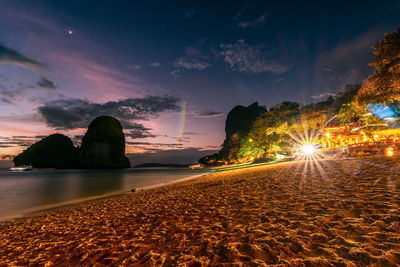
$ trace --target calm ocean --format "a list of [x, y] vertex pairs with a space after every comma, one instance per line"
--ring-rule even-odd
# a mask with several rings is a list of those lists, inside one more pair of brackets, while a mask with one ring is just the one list
[[40, 170], [21, 172], [11, 172], [7, 170], [0, 170], [0, 221], [20, 216], [28, 213], [59, 206], [99, 197], [131, 191], [132, 188], [147, 188], [166, 184], [173, 181], [201, 175], [210, 171], [208, 170], [173, 169], [167, 168], [145, 168], [141, 169], [107, 170]]

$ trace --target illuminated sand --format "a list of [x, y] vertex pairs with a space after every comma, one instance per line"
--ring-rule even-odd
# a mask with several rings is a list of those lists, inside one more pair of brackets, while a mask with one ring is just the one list
[[173, 266], [187, 263], [192, 266], [230, 264], [235, 263], [258, 266], [271, 264], [321, 266], [328, 265], [359, 266], [372, 265], [394, 266], [400, 263], [400, 163], [393, 161], [380, 162], [371, 158], [364, 161], [352, 160], [325, 160], [305, 169], [305, 163], [290, 162], [282, 164], [216, 173], [196, 180], [170, 186], [86, 203], [51, 211], [35, 217], [25, 218], [3, 224], [0, 229], [0, 263], [17, 265], [38, 264], [91, 265], [95, 263], [125, 265], [139, 264]]

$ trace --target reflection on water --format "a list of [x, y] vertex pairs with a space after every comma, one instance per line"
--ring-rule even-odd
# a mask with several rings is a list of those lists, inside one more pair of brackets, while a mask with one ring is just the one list
[[137, 188], [165, 183], [171, 181], [201, 174], [208, 171], [202, 170], [172, 169], [153, 168], [155, 169], [137, 169], [115, 170], [42, 170], [26, 172], [20, 172], [0, 171], [0, 220], [11, 217], [20, 215], [24, 212], [30, 210], [38, 209], [43, 206], [63, 203], [91, 197], [120, 192], [129, 191], [133, 188]]

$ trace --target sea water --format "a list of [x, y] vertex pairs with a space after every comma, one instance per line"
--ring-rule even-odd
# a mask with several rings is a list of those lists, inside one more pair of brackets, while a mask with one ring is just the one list
[[0, 170], [0, 221], [24, 215], [41, 210], [106, 196], [121, 193], [129, 192], [133, 189], [139, 190], [164, 185], [172, 182], [178, 180], [200, 176], [210, 171], [203, 169], [196, 170], [184, 169], [158, 168], [144, 168], [140, 169], [132, 168], [131, 169], [115, 170], [38, 170], [22, 172], [13, 172], [6, 170]]

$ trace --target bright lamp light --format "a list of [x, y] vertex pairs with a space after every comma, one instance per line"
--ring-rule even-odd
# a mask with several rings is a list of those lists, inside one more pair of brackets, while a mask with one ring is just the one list
[[317, 150], [315, 146], [312, 144], [303, 144], [301, 147], [301, 151], [302, 151], [304, 155], [309, 156], [313, 155], [316, 151]]

